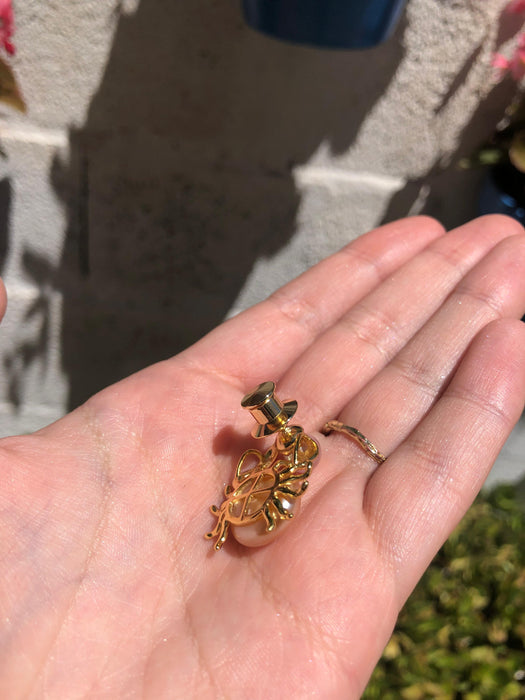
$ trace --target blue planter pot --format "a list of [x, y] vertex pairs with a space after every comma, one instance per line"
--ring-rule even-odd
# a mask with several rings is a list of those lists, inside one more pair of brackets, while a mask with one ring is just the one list
[[277, 38], [288, 41], [320, 47], [356, 49], [374, 46], [389, 36], [407, 0], [243, 0], [243, 9], [247, 23], [253, 28]]

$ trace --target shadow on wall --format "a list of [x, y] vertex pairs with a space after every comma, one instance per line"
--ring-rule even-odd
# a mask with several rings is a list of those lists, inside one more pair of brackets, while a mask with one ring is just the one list
[[5, 177], [0, 180], [0, 273], [3, 273], [5, 264], [9, 250], [9, 223], [11, 210], [12, 196], [12, 187], [10, 178]]
[[97, 390], [142, 367], [176, 353], [191, 344], [224, 318], [257, 258], [275, 252], [293, 235], [300, 196], [292, 178], [292, 167], [308, 160], [323, 141], [336, 153], [350, 146], [364, 117], [387, 86], [404, 54], [399, 37], [374, 50], [373, 63], [368, 52], [332, 52], [289, 46], [256, 34], [244, 26], [238, 6], [206, 0], [183, 3], [170, 0], [142, 0], [135, 14], [120, 17], [107, 67], [83, 129], [71, 133], [71, 156], [67, 165], [56, 161], [52, 181], [67, 207], [70, 223], [56, 285], [64, 294], [62, 357], [71, 387], [69, 405], [73, 408]]
[[[461, 169], [458, 163], [464, 158], [468, 158], [489, 137], [502, 117], [502, 105], [510, 105], [516, 93], [516, 86], [512, 79], [508, 78], [492, 88], [489, 95], [480, 102], [460, 135], [453, 157], [436, 161], [423, 177], [410, 180], [392, 198], [381, 222], [384, 224], [412, 214], [425, 214], [436, 218], [448, 229], [459, 225], [478, 215], [478, 201], [481, 181], [487, 174], [487, 169], [479, 168], [475, 172]], [[482, 43], [473, 52], [457, 75], [435, 110], [434, 115], [438, 121], [457, 94], [468, 81], [470, 73], [474, 68], [482, 49]], [[521, 19], [502, 13], [496, 43], [497, 48], [515, 35], [521, 29]], [[455, 195], [461, 192], [461, 200]]]
[[464, 158], [468, 158], [490, 135], [486, 125], [496, 125], [501, 117], [501, 104], [510, 104], [515, 85], [503, 83], [492, 91], [486, 102], [481, 104], [462, 134], [452, 159], [448, 159], [444, 162], [437, 161], [423, 177], [410, 180], [393, 196], [381, 221], [384, 224], [412, 214], [424, 214], [436, 218], [448, 229], [461, 225], [479, 214], [478, 202], [482, 179], [487, 176], [487, 168], [478, 167], [474, 170], [465, 170], [459, 167], [459, 162]]

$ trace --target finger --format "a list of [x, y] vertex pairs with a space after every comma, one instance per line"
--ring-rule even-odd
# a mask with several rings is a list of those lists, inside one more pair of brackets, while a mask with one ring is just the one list
[[0, 278], [0, 321], [2, 320], [5, 314], [6, 309], [7, 305], [7, 295], [6, 291], [5, 286], [2, 280]]
[[511, 430], [523, 409], [525, 393], [525, 325], [519, 321], [506, 319], [489, 324], [476, 338], [467, 352], [450, 384], [438, 402], [418, 427], [372, 476], [366, 489], [363, 507], [373, 534], [386, 561], [396, 575], [400, 602], [404, 600], [438, 549], [474, 499]]
[[[475, 335], [492, 320], [505, 317], [521, 317], [525, 309], [525, 236], [514, 236], [502, 242], [485, 257], [460, 283], [438, 311], [400, 352], [341, 412], [338, 420], [357, 427], [383, 452], [390, 454], [409, 434], [429, 410], [448, 382], [462, 356]], [[337, 451], [336, 459], [345, 470], [351, 459], [353, 464], [352, 473], [356, 483], [363, 488], [369, 475], [374, 469], [374, 463], [342, 436], [337, 439], [331, 436], [329, 446]]]
[[238, 379], [245, 389], [268, 379], [278, 380], [287, 367], [312, 343], [315, 338], [336, 321], [356, 302], [432, 241], [444, 234], [442, 226], [428, 217], [414, 217], [389, 224], [360, 237], [335, 254], [324, 260], [276, 292], [271, 297], [220, 326], [191, 348], [191, 354], [185, 359], [220, 374], [225, 374]]
[[497, 216], [483, 218], [469, 223], [434, 241], [353, 307], [341, 320], [326, 331], [303, 354], [281, 380], [280, 390], [298, 399], [300, 405], [308, 405], [309, 424], [319, 426], [338, 415], [351, 398], [371, 380], [389, 362], [436, 311], [462, 278], [502, 240], [523, 232], [522, 227], [511, 219]]

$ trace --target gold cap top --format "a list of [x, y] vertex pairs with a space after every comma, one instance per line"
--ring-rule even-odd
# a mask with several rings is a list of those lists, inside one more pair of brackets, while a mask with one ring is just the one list
[[297, 402], [293, 400], [282, 402], [275, 396], [275, 385], [273, 381], [268, 381], [261, 384], [253, 391], [245, 395], [241, 402], [242, 407], [250, 411], [250, 412], [258, 424], [251, 433], [256, 438], [264, 437], [276, 432], [286, 425], [297, 409]]

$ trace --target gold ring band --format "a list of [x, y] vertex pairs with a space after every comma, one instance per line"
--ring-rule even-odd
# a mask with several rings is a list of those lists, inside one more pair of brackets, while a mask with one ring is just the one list
[[362, 449], [379, 464], [381, 464], [387, 459], [361, 432], [354, 427], [348, 426], [337, 420], [331, 420], [324, 425], [321, 431], [324, 435], [328, 435], [332, 432], [339, 432], [347, 436], [359, 444]]

